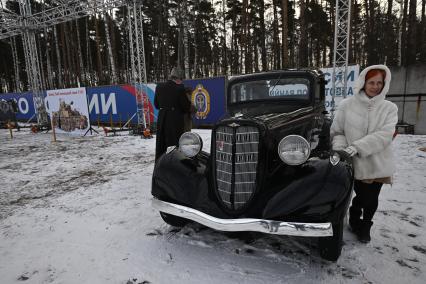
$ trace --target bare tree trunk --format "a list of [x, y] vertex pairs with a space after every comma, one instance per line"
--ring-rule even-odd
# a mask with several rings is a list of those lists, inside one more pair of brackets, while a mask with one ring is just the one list
[[67, 58], [68, 53], [66, 48], [65, 37], [65, 27], [66, 23], [62, 23], [61, 25], [60, 23], [61, 30], [60, 28], [61, 43], [61, 47], [63, 51], [62, 54], [62, 59], [64, 71], [64, 87], [68, 87], [69, 85], [70, 80], [69, 75], [69, 71], [68, 56]]
[[177, 65], [180, 69], [183, 65], [184, 50], [183, 39], [183, 32], [184, 34], [183, 20], [181, 6], [178, 6], [177, 9], [177, 17], [176, 15], [177, 21], [178, 34], [177, 37], [178, 37], [177, 42]]
[[227, 38], [226, 25], [226, 9], [225, 11], [226, 4], [226, 0], [222, 0], [222, 25], [223, 33], [222, 52], [222, 73], [223, 75], [227, 75], [228, 73], [228, 58], [227, 45], [227, 41], [226, 36]]
[[52, 89], [54, 88], [53, 81], [52, 69], [50, 56], [51, 52], [51, 50], [48, 32], [47, 28], [44, 28], [45, 39], [46, 43], [46, 47], [45, 54], [46, 58], [47, 74], [47, 87], [48, 89]]
[[106, 41], [107, 45], [109, 62], [111, 73], [110, 79], [110, 83], [115, 84], [117, 83], [117, 80], [116, 71], [112, 48], [109, 33], [109, 24], [108, 26], [109, 17], [106, 11], [104, 14], [104, 24]]
[[189, 59], [189, 53], [188, 34], [188, 13], [187, 0], [183, 0], [183, 26], [184, 24], [183, 31], [183, 35], [184, 55], [184, 62], [185, 78], [190, 78], [190, 74]]
[[97, 64], [98, 80], [97, 84], [102, 84], [104, 79], [103, 72], [102, 58], [100, 48], [100, 37], [99, 33], [98, 20], [95, 15], [94, 21], [95, 27], [96, 51], [97, 57]]
[[[201, 74], [199, 67], [199, 53], [197, 41], [199, 37], [199, 31], [197, 26], [195, 22], [196, 20], [195, 16], [194, 18], [194, 23], [193, 21], [194, 31], [194, 68], [193, 66], [194, 71], [194, 75], [195, 77], [199, 77]], [[198, 10], [199, 6], [199, 0], [196, 0], [195, 2], [195, 6]]]
[[409, 17], [408, 21], [407, 42], [407, 58], [406, 63], [407, 65], [414, 64], [416, 61], [416, 53], [417, 49], [416, 42], [416, 33], [417, 19], [416, 14], [417, 0], [410, 0], [409, 4]]
[[265, 23], [264, 15], [265, 11], [264, 0], [260, 1], [260, 9], [259, 14], [260, 20], [260, 43], [261, 53], [262, 71], [268, 70], [267, 65], [266, 45], [265, 38], [266, 34]]
[[299, 15], [300, 23], [300, 32], [299, 53], [299, 57], [298, 66], [301, 67], [308, 67], [308, 46], [307, 31], [306, 12], [307, 4], [306, 0], [300, 0], [300, 17]]
[[77, 71], [79, 82], [81, 82], [84, 80], [82, 74], [82, 73], [85, 74], [83, 60], [82, 52], [81, 47], [81, 41], [79, 28], [78, 21], [77, 19], [75, 22], [76, 33], [77, 35], [77, 44], [78, 62], [78, 66]]
[[253, 53], [254, 51], [253, 46], [256, 46], [255, 42], [253, 40], [253, 36], [251, 33], [251, 28], [250, 30], [251, 22], [251, 17], [248, 15], [246, 39], [246, 53], [245, 57], [246, 73], [252, 73], [253, 71]]
[[118, 58], [119, 58], [117, 50], [116, 37], [115, 26], [114, 21], [112, 17], [114, 12], [113, 10], [110, 10], [109, 15], [111, 15], [108, 24], [109, 29], [110, 33], [111, 45], [112, 55], [113, 63], [114, 61], [115, 71], [116, 83], [118, 83], [123, 80], [120, 80], [120, 66]]
[[90, 43], [89, 30], [89, 26], [88, 21], [89, 23], [89, 17], [86, 17], [85, 20], [85, 26], [86, 36], [85, 34], [86, 40], [86, 64], [87, 68], [85, 69], [85, 73], [86, 85], [91, 85], [92, 83], [92, 75], [91, 73], [93, 68], [92, 67], [92, 61]]
[[384, 36], [385, 48], [385, 64], [389, 64], [388, 63], [392, 58], [393, 48], [393, 42], [392, 38], [393, 34], [392, 29], [392, 24], [391, 20], [392, 18], [392, 14], [393, 0], [388, 0], [388, 3], [386, 15], [386, 24]]
[[281, 69], [280, 54], [278, 28], [278, 14], [276, 5], [274, 5], [273, 10], [273, 57], [274, 55], [273, 62], [273, 69]]
[[68, 67], [68, 86], [70, 86], [74, 85], [75, 81], [75, 70], [73, 57], [71, 56], [71, 52], [72, 48], [71, 45], [73, 41], [73, 39], [69, 40], [65, 40], [65, 35], [71, 35], [71, 38], [73, 34], [71, 31], [68, 26], [68, 22], [65, 22], [63, 26], [64, 30], [63, 31], [64, 41], [64, 45], [66, 48], [66, 59]]
[[406, 65], [407, 55], [406, 44], [407, 46], [407, 29], [406, 31], [407, 25], [407, 18], [408, 4], [408, 0], [404, 0], [403, 14], [402, 21], [401, 41], [401, 65]]
[[282, 67], [285, 68], [289, 67], [288, 48], [288, 39], [287, 41], [288, 35], [288, 0], [281, 0], [281, 5], [282, 11], [281, 9], [282, 19]]
[[[330, 13], [329, 18], [332, 32], [333, 30], [334, 32], [335, 22], [335, 7], [335, 1], [330, 1]], [[332, 40], [330, 40], [330, 44], [329, 48], [330, 52], [328, 54], [328, 60], [330, 67], [333, 63], [333, 59], [334, 45], [334, 41]]]
[[232, 74], [236, 74], [239, 73], [238, 66], [239, 68], [238, 61], [238, 47], [237, 38], [235, 34], [236, 24], [236, 15], [234, 14], [232, 19], [231, 38], [231, 72]]
[[55, 24], [54, 29], [54, 33], [55, 47], [57, 62], [57, 66], [58, 82], [58, 87], [63, 89], [64, 85], [62, 73], [61, 54], [60, 53], [58, 36], [57, 31], [57, 27]]
[[76, 33], [72, 24], [72, 22], [69, 22], [69, 32], [72, 36], [72, 38], [69, 42], [69, 49], [72, 67], [72, 76], [73, 84], [77, 84], [79, 77], [79, 66], [77, 49], [76, 44], [77, 40], [75, 39], [76, 35]]
[[421, 20], [421, 25], [420, 40], [421, 45], [420, 54], [420, 62], [426, 63], [426, 17], [425, 12], [426, 0], [422, 0]]
[[403, 25], [403, 17], [404, 19], [403, 10], [403, 2], [404, 1], [400, 0], [400, 7], [398, 29], [398, 39], [397, 58], [397, 65], [400, 66], [402, 65], [402, 43]]
[[247, 35], [248, 29], [247, 23], [248, 13], [248, 0], [243, 0], [242, 5], [242, 11], [241, 15], [242, 19], [242, 26], [241, 45], [241, 56], [240, 61], [244, 66], [244, 70], [242, 72], [247, 73], [248, 62], [246, 60], [247, 51], [248, 45], [247, 41], [248, 37]]
[[356, 0], [352, 0], [351, 3], [351, 10], [350, 8], [351, 14], [349, 15], [350, 17], [350, 26], [349, 41], [348, 60], [348, 64], [353, 62], [357, 62], [355, 60], [354, 47], [355, 37], [353, 33], [355, 29], [354, 26], [353, 22], [354, 22], [355, 11], [354, 7], [355, 7]]
[[254, 53], [253, 51], [254, 57], [254, 65], [253, 63], [254, 70], [255, 72], [259, 72], [259, 47], [255, 39], [253, 38], [252, 48], [254, 49]]
[[168, 20], [168, 10], [169, 4], [168, 6], [169, 1], [167, 0], [163, 0], [163, 11], [162, 15], [163, 27], [163, 35], [162, 35], [164, 43], [163, 46], [163, 55], [162, 55], [164, 62], [163, 60], [164, 71], [163, 75], [165, 78], [168, 77], [170, 70], [171, 65], [169, 53], [169, 41]]

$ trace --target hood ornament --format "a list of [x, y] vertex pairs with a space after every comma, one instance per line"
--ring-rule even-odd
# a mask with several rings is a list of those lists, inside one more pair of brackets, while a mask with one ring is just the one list
[[239, 118], [243, 116], [244, 115], [240, 112], [234, 114], [234, 118]]

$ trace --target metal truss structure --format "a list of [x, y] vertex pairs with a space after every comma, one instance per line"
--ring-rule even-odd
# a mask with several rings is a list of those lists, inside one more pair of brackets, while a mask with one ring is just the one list
[[336, 12], [334, 38], [333, 70], [332, 79], [332, 103], [331, 114], [334, 115], [335, 107], [335, 95], [346, 97], [347, 93], [347, 72], [349, 49], [350, 18], [351, 12], [351, 0], [336, 0]]
[[[137, 44], [132, 46], [134, 50], [131, 52], [132, 72], [133, 84], [146, 82], [146, 78], [141, 10], [142, 0], [51, 0], [52, 7], [36, 13], [32, 13], [31, 6], [31, 0], [15, 0], [19, 5], [20, 11], [19, 15], [0, 6], [0, 40], [11, 38], [12, 48], [12, 53], [14, 57], [14, 64], [18, 63], [15, 40], [14, 36], [22, 35], [26, 67], [30, 90], [32, 91], [37, 112], [37, 120], [39, 125], [46, 125], [48, 122], [47, 114], [44, 103], [44, 97], [42, 91], [40, 65], [35, 36], [37, 32], [50, 26], [92, 15], [106, 13], [112, 9], [124, 6], [128, 6], [129, 10], [129, 39]], [[138, 111], [144, 114], [144, 105], [138, 104]], [[143, 123], [146, 128], [146, 121], [137, 119], [139, 124]], [[18, 73], [17, 65], [15, 65], [15, 73]], [[137, 69], [137, 73], [132, 71]]]
[[130, 42], [131, 76], [131, 82], [135, 90], [137, 109], [137, 115], [139, 124], [146, 128], [151, 124], [150, 119], [150, 114], [149, 101], [147, 91], [147, 80], [145, 64], [144, 41], [142, 7], [142, 1], [133, 0], [133, 2], [128, 9], [128, 25]]

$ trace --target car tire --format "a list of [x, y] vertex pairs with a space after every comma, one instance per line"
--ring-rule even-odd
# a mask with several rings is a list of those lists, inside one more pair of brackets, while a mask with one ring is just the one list
[[189, 220], [176, 216], [167, 213], [161, 212], [160, 211], [160, 215], [164, 222], [174, 227], [182, 227], [189, 223]]
[[343, 236], [344, 218], [340, 218], [336, 224], [332, 224], [333, 230], [333, 236], [327, 237], [323, 237], [319, 238], [319, 253], [322, 258], [331, 261], [337, 261], [341, 253], [343, 241]]

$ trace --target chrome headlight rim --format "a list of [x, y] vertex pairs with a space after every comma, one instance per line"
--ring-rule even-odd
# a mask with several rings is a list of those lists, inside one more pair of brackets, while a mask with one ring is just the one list
[[[179, 141], [179, 148], [178, 146], [179, 151], [183, 153], [186, 157], [191, 158], [192, 158], [198, 155], [201, 151], [203, 147], [203, 143], [202, 139], [200, 135], [194, 132], [185, 132], [180, 136]], [[194, 144], [190, 145], [186, 144], [184, 144], [185, 140], [186, 139], [193, 139]]]
[[[277, 151], [280, 158], [284, 163], [288, 165], [295, 166], [300, 165], [304, 163], [309, 159], [311, 151], [310, 145], [308, 141], [303, 137], [299, 135], [297, 135], [291, 134], [293, 135], [288, 135], [281, 139], [281, 141], [279, 142]], [[304, 158], [303, 157], [303, 161], [299, 161], [295, 162], [287, 160], [282, 156], [281, 150], [284, 144], [289, 142], [287, 141], [293, 138], [299, 139], [301, 143], [305, 144], [306, 147], [308, 151]]]
[[341, 158], [338, 152], [335, 152], [331, 154], [329, 158], [330, 163], [334, 166], [338, 165], [341, 160]]

